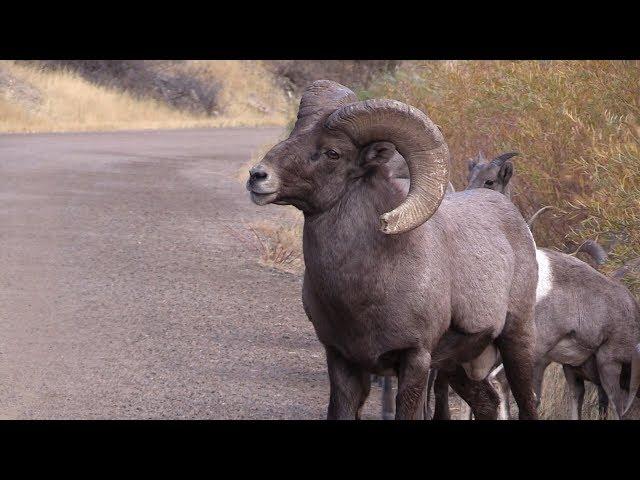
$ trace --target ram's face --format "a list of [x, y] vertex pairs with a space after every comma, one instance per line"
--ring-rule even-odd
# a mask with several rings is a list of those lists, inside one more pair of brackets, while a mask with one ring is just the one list
[[272, 148], [259, 163], [251, 169], [247, 185], [254, 203], [261, 205], [272, 203], [293, 205], [306, 212], [323, 211], [339, 198], [344, 191], [348, 180], [357, 170], [355, 159], [357, 155], [357, 148], [345, 135], [338, 132], [329, 134], [319, 127], [310, 131], [290, 137]]
[[347, 189], [349, 182], [369, 174], [387, 162], [395, 153], [395, 146], [389, 142], [374, 142], [360, 149], [347, 135], [339, 131], [330, 132], [320, 125], [311, 131], [292, 136], [274, 147], [266, 154], [262, 161], [251, 169], [247, 185], [254, 203], [261, 205], [272, 203], [293, 205], [305, 212], [310, 213], [326, 211], [342, 197]]

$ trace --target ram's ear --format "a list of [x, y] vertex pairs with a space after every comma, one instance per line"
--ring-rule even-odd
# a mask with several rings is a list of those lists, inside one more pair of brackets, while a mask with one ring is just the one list
[[513, 166], [512, 162], [508, 161], [502, 165], [498, 174], [498, 178], [499, 178], [501, 183], [506, 187], [513, 173]]
[[396, 151], [394, 143], [383, 141], [379, 141], [366, 146], [362, 153], [361, 160], [361, 166], [375, 166], [383, 164], [389, 161], [394, 155]]
[[468, 162], [468, 169], [470, 173], [475, 167], [478, 163], [476, 159], [469, 159]]

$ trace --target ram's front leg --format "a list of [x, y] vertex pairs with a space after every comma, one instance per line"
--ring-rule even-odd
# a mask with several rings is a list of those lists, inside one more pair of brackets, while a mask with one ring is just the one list
[[336, 350], [330, 347], [326, 347], [326, 353], [330, 384], [330, 398], [327, 417], [328, 420], [351, 420], [360, 418], [360, 411], [369, 394], [371, 381], [369, 373], [363, 370], [346, 359]]
[[427, 350], [408, 350], [404, 355], [399, 366], [398, 383], [398, 392], [396, 398], [396, 420], [412, 420], [421, 418], [424, 399], [424, 395], [431, 361], [431, 355]]

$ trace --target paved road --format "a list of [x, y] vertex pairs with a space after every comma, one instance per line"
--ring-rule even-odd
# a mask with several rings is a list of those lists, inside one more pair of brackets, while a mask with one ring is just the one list
[[[234, 235], [244, 222], [281, 216], [278, 206], [256, 207], [250, 202], [242, 184], [236, 179], [238, 170], [261, 144], [278, 138], [278, 129], [218, 129], [204, 130], [78, 134], [0, 135], [0, 418], [198, 418], [221, 419], [315, 419], [324, 417], [329, 389], [323, 353], [301, 307], [300, 277], [259, 266], [254, 250]], [[377, 418], [379, 410], [379, 390], [375, 387], [365, 410], [365, 418]]]

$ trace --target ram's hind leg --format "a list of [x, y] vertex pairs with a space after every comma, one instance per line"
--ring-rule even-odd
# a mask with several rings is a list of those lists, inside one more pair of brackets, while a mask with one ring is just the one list
[[570, 415], [572, 420], [581, 420], [582, 408], [584, 398], [585, 388], [583, 379], [577, 376], [575, 368], [569, 365], [563, 365], [563, 369], [566, 381], [570, 390], [571, 401], [570, 410]]
[[431, 420], [434, 414], [430, 399], [431, 399], [431, 391], [433, 390], [434, 386], [435, 379], [437, 374], [437, 370], [432, 368], [429, 372], [428, 380], [427, 385], [425, 392], [425, 400], [423, 410], [423, 420]]
[[533, 365], [534, 337], [532, 312], [528, 319], [518, 318], [508, 312], [505, 325], [500, 335], [496, 338], [495, 342], [500, 352], [503, 361], [504, 371], [519, 409], [519, 419], [537, 419], [536, 398], [534, 393], [533, 378]]
[[434, 409], [433, 420], [450, 420], [451, 416], [449, 406], [449, 381], [448, 374], [442, 370], [437, 370], [433, 388], [434, 390], [434, 398], [435, 404]]
[[598, 395], [598, 406], [599, 404], [598, 413], [598, 420], [607, 420], [608, 416], [609, 399], [607, 394], [601, 384], [597, 385]]
[[609, 399], [613, 403], [615, 416], [616, 419], [620, 419], [624, 410], [624, 402], [625, 396], [623, 391], [620, 386], [620, 377], [622, 368], [622, 364], [615, 360], [614, 356], [602, 346], [596, 354], [597, 366], [601, 384]]

